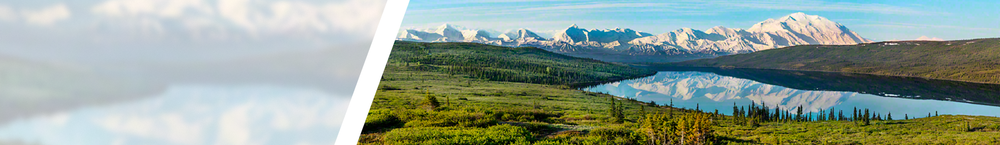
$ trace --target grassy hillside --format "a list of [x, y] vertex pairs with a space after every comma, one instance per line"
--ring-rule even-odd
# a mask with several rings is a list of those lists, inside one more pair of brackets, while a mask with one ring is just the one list
[[726, 56], [710, 59], [704, 59], [675, 63], [671, 65], [707, 67], [724, 67], [822, 71], [862, 73], [881, 75], [905, 76], [987, 83], [1000, 83], [1000, 38], [991, 38], [989, 39], [982, 39], [951, 41], [919, 41], [897, 42], [883, 42], [853, 45], [826, 46], [818, 45], [812, 45], [798, 46], [760, 51], [752, 53]]
[[[682, 137], [689, 144], [706, 143], [727, 144], [817, 144], [886, 143], [909, 144], [995, 144], [1000, 142], [996, 135], [1000, 129], [1000, 118], [976, 116], [942, 116], [908, 120], [874, 121], [869, 125], [860, 125], [856, 122], [846, 121], [791, 121], [785, 118], [784, 122], [758, 122], [754, 125], [747, 125], [749, 118], [761, 119], [757, 116], [738, 117], [717, 115], [716, 110], [702, 112], [691, 109], [681, 109], [602, 94], [577, 90], [560, 83], [506, 81], [475, 76], [473, 71], [443, 71], [452, 66], [423, 63], [415, 65], [417, 59], [405, 59], [396, 55], [402, 53], [433, 55], [439, 53], [468, 52], [482, 54], [466, 56], [464, 60], [485, 60], [473, 56], [505, 56], [509, 61], [542, 60], [561, 60], [556, 62], [541, 63], [539, 67], [580, 66], [604, 66], [589, 68], [577, 68], [580, 74], [599, 74], [600, 70], [618, 70], [590, 80], [611, 80], [615, 77], [628, 76], [617, 72], [643, 71], [647, 70], [605, 63], [565, 57], [542, 52], [535, 52], [530, 48], [509, 48], [455, 43], [422, 43], [398, 42], [396, 47], [420, 47], [433, 53], [415, 53], [406, 49], [394, 49], [381, 81], [358, 144], [629, 144], [678, 143]], [[527, 49], [535, 53], [513, 53], [490, 55], [495, 52], [521, 51]], [[568, 75], [559, 75], [551, 79], [569, 80]], [[484, 64], [492, 61], [481, 61], [466, 64]], [[517, 72], [512, 74], [535, 74], [539, 73]], [[565, 62], [575, 62], [584, 64], [569, 64]], [[521, 69], [508, 69], [515, 72]]]
[[581, 85], [599, 82], [606, 82], [655, 74], [655, 71], [602, 62], [591, 59], [577, 58], [549, 52], [544, 50], [532, 47], [523, 47], [515, 48], [472, 43], [426, 43], [399, 41], [394, 44], [392, 53], [389, 59], [390, 64], [402, 64], [416, 70], [437, 72], [451, 74], [461, 74], [476, 78], [497, 81], [521, 82], [560, 85]]

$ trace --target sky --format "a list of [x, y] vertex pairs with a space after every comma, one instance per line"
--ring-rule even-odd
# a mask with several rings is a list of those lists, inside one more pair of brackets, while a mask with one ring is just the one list
[[610, 1], [542, 0], [537, 1], [519, 0], [488, 0], [453, 2], [443, 2], [427, 0], [414, 0], [410, 2], [401, 27], [419, 29], [432, 28], [447, 23], [461, 26], [472, 29], [489, 29], [501, 31], [523, 28], [527, 28], [543, 35], [564, 29], [573, 24], [588, 29], [599, 29], [628, 28], [654, 34], [660, 34], [687, 27], [702, 30], [717, 26], [732, 28], [748, 28], [755, 24], [770, 18], [775, 19], [796, 12], [803, 12], [810, 15], [818, 15], [842, 24], [866, 38], [878, 41], [887, 40], [911, 40], [923, 37], [949, 40], [1000, 37], [1000, 8], [1000, 2], [988, 0], [976, 1], [949, 1], [919, 0], [899, 1], [877, 0], [872, 1], [788, 0], [745, 1], [739, 0], [685, 0], [663, 1], [626, 1], [614, 2]]

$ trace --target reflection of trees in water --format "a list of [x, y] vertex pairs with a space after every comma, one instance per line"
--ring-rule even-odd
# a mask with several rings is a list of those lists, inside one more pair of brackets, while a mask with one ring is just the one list
[[[634, 93], [621, 92], [624, 94], [641, 94], [642, 91], [652, 92], [661, 95], [684, 100], [699, 99], [706, 99], [717, 102], [743, 99], [747, 99], [757, 104], [767, 105], [771, 108], [777, 107], [786, 110], [794, 109], [802, 105], [806, 111], [817, 111], [821, 109], [829, 108], [840, 103], [857, 94], [852, 92], [815, 91], [791, 89], [779, 86], [761, 83], [750, 80], [718, 75], [710, 73], [700, 72], [660, 72], [659, 74], [645, 78], [623, 81], [625, 85], [607, 86], [611, 89], [626, 90], [637, 90], [640, 92]], [[620, 89], [626, 87], [631, 89]]]
[[950, 101], [996, 106], [1000, 106], [1000, 84], [984, 84], [906, 77], [882, 76], [861, 74], [817, 72], [749, 69], [728, 69], [706, 68], [657, 68], [661, 70], [710, 72], [721, 75], [746, 79], [768, 84], [803, 90], [846, 91], [890, 97], [914, 99], [928, 99]]

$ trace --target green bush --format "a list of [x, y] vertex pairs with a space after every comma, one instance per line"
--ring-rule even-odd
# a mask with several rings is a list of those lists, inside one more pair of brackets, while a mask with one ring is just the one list
[[484, 127], [491, 126], [497, 124], [497, 120], [495, 118], [489, 117], [481, 113], [472, 113], [461, 111], [444, 111], [440, 112], [428, 112], [425, 114], [411, 113], [415, 115], [411, 117], [412, 120], [407, 121], [404, 126], [407, 127], [445, 127], [449, 126], [466, 127]]
[[537, 134], [553, 132], [558, 130], [558, 128], [553, 127], [546, 123], [540, 122], [529, 122], [525, 123], [521, 123], [516, 125], [519, 126], [529, 130], [529, 131]]
[[369, 113], [366, 119], [363, 129], [364, 132], [376, 131], [381, 129], [388, 128], [392, 128], [396, 127], [402, 123], [399, 118], [391, 114], [391, 111], [387, 110], [374, 110]]
[[505, 121], [531, 122], [534, 121], [552, 123], [557, 122], [557, 119], [552, 119], [563, 115], [560, 113], [549, 112], [537, 110], [502, 110], [500, 111], [495, 111], [489, 112], [495, 119]]
[[1000, 131], [1000, 124], [993, 124], [986, 126], [986, 128], [994, 131]]
[[587, 134], [591, 137], [594, 137], [604, 141], [601, 141], [605, 143], [618, 144], [638, 144], [637, 140], [638, 142], [642, 138], [641, 135], [631, 129], [632, 128], [621, 126], [615, 126], [611, 127], [605, 127], [597, 128], [592, 130]]
[[419, 127], [395, 129], [384, 134], [385, 140], [385, 144], [469, 144], [496, 145], [519, 144], [526, 144], [530, 142], [531, 134], [527, 129], [521, 127], [509, 125], [499, 125], [486, 128], [445, 127]]

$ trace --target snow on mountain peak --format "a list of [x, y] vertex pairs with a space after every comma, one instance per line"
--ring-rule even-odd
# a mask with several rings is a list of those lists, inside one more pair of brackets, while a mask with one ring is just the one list
[[[754, 25], [748, 29], [732, 28], [717, 26], [704, 31], [690, 28], [682, 28], [666, 33], [655, 35], [626, 28], [616, 27], [612, 29], [583, 29], [575, 23], [562, 30], [553, 32], [552, 39], [546, 39], [525, 28], [503, 32], [466, 29], [462, 27], [449, 24], [445, 24], [433, 29], [418, 30], [410, 29], [400, 32], [398, 39], [431, 42], [471, 42], [510, 46], [531, 46], [547, 49], [555, 52], [584, 54], [598, 52], [602, 54], [616, 54], [637, 56], [642, 55], [681, 55], [685, 54], [714, 55], [724, 55], [751, 52], [788, 46], [812, 44], [833, 45], [844, 45], [873, 42], [862, 37], [841, 24], [819, 16], [799, 12], [776, 18], [768, 19]], [[604, 56], [593, 56], [599, 59]]]
[[546, 39], [529, 30], [524, 28], [520, 28], [520, 29], [510, 31], [506, 33], [500, 35], [498, 38], [509, 41], [516, 40], [542, 40]]
[[554, 37], [554, 41], [559, 41], [571, 43], [587, 42], [608, 43], [618, 43], [610, 45], [615, 45], [627, 42], [637, 38], [652, 36], [652, 34], [641, 32], [626, 28], [617, 27], [613, 29], [605, 29], [601, 30], [597, 29], [593, 29], [589, 30], [581, 28], [575, 24], [567, 28], [562, 31], [556, 33]]
[[851, 44], [872, 42], [861, 37], [856, 33], [850, 30], [838, 23], [817, 15], [808, 15], [804, 13], [798, 12], [783, 17], [777, 20], [773, 19], [768, 19], [754, 25], [746, 31], [757, 33], [764, 33], [770, 35], [779, 36], [786, 39], [775, 44], [791, 45], [812, 44]]

